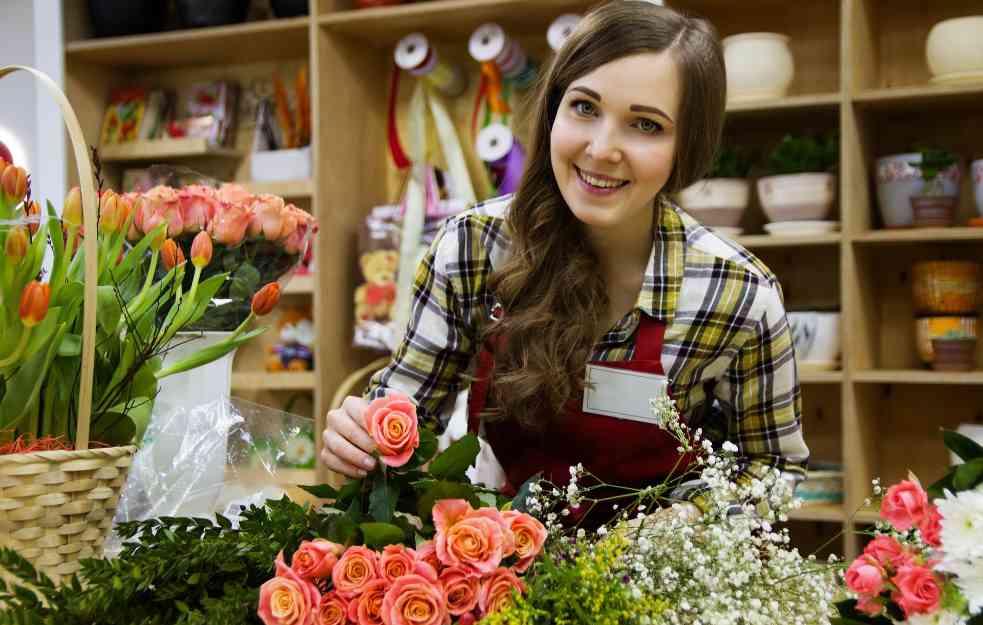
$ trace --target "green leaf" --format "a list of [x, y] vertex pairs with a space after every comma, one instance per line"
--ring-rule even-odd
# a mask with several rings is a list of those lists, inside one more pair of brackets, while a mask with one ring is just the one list
[[321, 484], [319, 485], [299, 485], [300, 488], [316, 497], [323, 499], [330, 499], [334, 500], [338, 498], [339, 494], [338, 490], [327, 484]]
[[335, 516], [332, 522], [331, 522], [325, 535], [327, 539], [340, 544], [347, 545], [353, 544], [357, 536], [358, 530], [358, 526], [348, 515], [340, 514]]
[[396, 506], [396, 502], [398, 495], [398, 491], [391, 485], [387, 482], [385, 470], [381, 470], [375, 476], [373, 487], [369, 499], [369, 514], [376, 521], [382, 523], [391, 523]]
[[255, 267], [248, 263], [244, 263], [238, 267], [232, 276], [232, 281], [230, 287], [230, 298], [246, 301], [250, 300], [259, 288], [261, 277], [260, 273]]
[[475, 493], [473, 485], [458, 482], [444, 481], [438, 481], [425, 492], [420, 498], [418, 506], [418, 515], [424, 522], [428, 522], [432, 517], [432, 510], [436, 502], [443, 499], [466, 499], [473, 507], [478, 508], [481, 504]]
[[419, 431], [420, 437], [420, 443], [412, 456], [405, 466], [399, 467], [396, 471], [403, 472], [416, 469], [424, 465], [432, 459], [438, 448], [438, 442], [436, 434], [428, 428], [424, 428]]
[[115, 446], [131, 444], [136, 433], [136, 426], [134, 422], [128, 415], [121, 412], [103, 412], [92, 424], [92, 440]]
[[387, 523], [368, 522], [358, 525], [362, 532], [364, 541], [366, 545], [373, 548], [380, 549], [390, 544], [395, 544], [402, 543], [406, 538], [402, 529], [395, 525]]
[[99, 285], [97, 289], [98, 313], [97, 317], [99, 326], [105, 334], [110, 335], [116, 332], [119, 320], [123, 313], [121, 305], [117, 297], [115, 287], [111, 285]]
[[22, 360], [27, 358], [47, 347], [48, 343], [58, 328], [60, 313], [60, 308], [49, 308], [48, 313], [39, 325], [35, 326], [28, 340], [28, 343], [22, 356]]
[[455, 478], [463, 480], [467, 469], [474, 464], [480, 449], [478, 438], [471, 433], [453, 443], [433, 460], [430, 466], [430, 473], [436, 478]]
[[73, 357], [78, 357], [81, 355], [82, 341], [81, 335], [69, 333], [65, 333], [60, 342], [58, 348], [58, 356], [70, 358]]
[[170, 375], [187, 371], [204, 365], [219, 359], [250, 340], [262, 334], [268, 330], [270, 326], [262, 326], [251, 331], [245, 333], [234, 339], [223, 341], [202, 349], [189, 356], [174, 363], [167, 368], [157, 372], [156, 376], [158, 380], [162, 379]]
[[926, 491], [930, 499], [943, 498], [945, 490], [954, 491], [956, 490], [953, 483], [955, 472], [955, 468], [948, 470], [944, 476], [934, 483], [929, 486]]
[[954, 468], [954, 472], [953, 485], [956, 491], [964, 491], [974, 489], [976, 485], [983, 481], [983, 458], [979, 458], [974, 460], [967, 462]]
[[6, 391], [0, 403], [0, 429], [14, 428], [19, 421], [25, 416], [30, 406], [36, 403], [49, 366], [54, 357], [61, 339], [61, 335], [67, 329], [63, 326], [59, 330], [54, 339], [46, 350], [40, 351], [22, 363], [13, 376], [7, 380]]
[[955, 431], [949, 430], [943, 430], [943, 438], [946, 447], [966, 462], [980, 458], [983, 458], [983, 446], [971, 439]]
[[204, 315], [211, 301], [226, 282], [228, 274], [223, 273], [212, 276], [199, 284], [195, 296], [195, 304], [186, 325], [193, 324]]

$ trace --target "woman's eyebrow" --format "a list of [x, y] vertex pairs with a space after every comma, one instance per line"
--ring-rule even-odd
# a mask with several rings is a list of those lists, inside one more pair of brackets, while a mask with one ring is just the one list
[[[630, 106], [629, 110], [633, 112], [645, 112], [655, 114], [663, 117], [673, 123], [674, 123], [673, 118], [659, 108], [652, 106], [638, 104], [634, 104]], [[599, 102], [601, 102], [602, 98], [600, 94], [593, 90], [583, 86], [575, 86], [570, 88], [570, 91], [577, 91], [585, 94]]]

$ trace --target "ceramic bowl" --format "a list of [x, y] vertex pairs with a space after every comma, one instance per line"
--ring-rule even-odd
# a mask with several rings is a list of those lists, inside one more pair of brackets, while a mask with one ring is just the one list
[[983, 80], [983, 21], [983, 15], [974, 15], [941, 21], [933, 26], [926, 40], [926, 59], [934, 82], [959, 82], [972, 79]]
[[919, 357], [924, 364], [931, 364], [934, 359], [932, 340], [945, 336], [948, 332], [962, 332], [977, 338], [977, 326], [978, 318], [974, 316], [934, 316], [915, 319], [916, 345]]
[[755, 32], [734, 35], [722, 39], [726, 68], [728, 101], [732, 103], [753, 101], [784, 97], [795, 74], [794, 61], [788, 42], [788, 37], [779, 33]]
[[682, 190], [678, 196], [680, 206], [702, 224], [709, 227], [738, 227], [749, 203], [750, 183], [747, 179], [714, 178], [701, 180]]
[[912, 281], [915, 310], [918, 315], [977, 315], [980, 307], [981, 267], [979, 263], [967, 261], [927, 261], [914, 263]]
[[764, 212], [771, 222], [796, 221], [817, 221], [826, 220], [831, 212], [836, 192], [836, 177], [828, 173], [802, 173], [787, 175], [769, 176], [759, 179], [757, 183], [758, 196]]
[[791, 329], [796, 356], [800, 370], [832, 370], [838, 367], [840, 356], [840, 312], [803, 311], [786, 313]]
[[[877, 199], [883, 223], [888, 228], [910, 227], [913, 223], [913, 211], [910, 198], [921, 194], [925, 185], [920, 169], [910, 163], [921, 163], [922, 153], [904, 153], [882, 157], [877, 160], [876, 173]], [[960, 170], [957, 163], [943, 173], [943, 184], [944, 194], [948, 196], [958, 196], [959, 190]]]

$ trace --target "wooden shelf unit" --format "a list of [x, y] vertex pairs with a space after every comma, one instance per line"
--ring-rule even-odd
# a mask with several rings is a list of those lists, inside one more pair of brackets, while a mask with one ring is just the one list
[[123, 143], [103, 145], [99, 147], [100, 160], [105, 163], [134, 162], [154, 161], [154, 162], [209, 158], [227, 158], [238, 159], [244, 156], [241, 151], [227, 147], [210, 145], [205, 138], [183, 138], [181, 139], [166, 139], [135, 141]]
[[[933, 22], [978, 11], [977, 0], [940, 0], [929, 7], [917, 2], [886, 3], [879, 0], [820, 0], [812, 3], [754, 0], [736, 5], [726, 0], [676, 0], [671, 6], [710, 18], [722, 36], [751, 31], [783, 32], [789, 36], [797, 70], [787, 99], [730, 106], [724, 141], [764, 146], [788, 132], [837, 131], [840, 137], [839, 191], [834, 218], [841, 220], [841, 233], [794, 239], [757, 234], [766, 220], [754, 199], [740, 241], [756, 252], [779, 275], [790, 310], [836, 307], [842, 311], [843, 370], [803, 375], [803, 424], [815, 460], [843, 463], [846, 475], [844, 505], [800, 510], [795, 518], [848, 530], [841, 546], [848, 557], [858, 552], [860, 540], [851, 530], [873, 519], [869, 512], [850, 520], [869, 493], [871, 478], [898, 479], [910, 465], [926, 481], [936, 479], [948, 461], [937, 430], [967, 420], [983, 421], [983, 374], [939, 374], [922, 369], [915, 352], [910, 294], [910, 266], [914, 260], [932, 258], [981, 258], [983, 229], [880, 231], [872, 172], [875, 158], [900, 151], [917, 138], [944, 144], [967, 155], [983, 144], [983, 112], [978, 105], [983, 85], [941, 86], [930, 84], [924, 57], [924, 40]], [[371, 207], [395, 200], [402, 180], [389, 161], [386, 146], [386, 96], [391, 75], [393, 43], [415, 29], [430, 35], [451, 60], [466, 67], [473, 81], [468, 92], [448, 105], [460, 128], [468, 121], [478, 70], [466, 53], [466, 40], [477, 25], [494, 20], [516, 35], [535, 59], [549, 59], [544, 33], [549, 22], [560, 13], [580, 12], [592, 2], [577, 0], [434, 0], [368, 10], [352, 10], [351, 0], [311, 0], [310, 18], [101, 41], [87, 41], [70, 33], [66, 57], [67, 86], [90, 138], [97, 134], [108, 88], [136, 78], [174, 80], [254, 73], [284, 59], [310, 61], [314, 120], [315, 177], [307, 197], [320, 222], [314, 302], [318, 336], [315, 414], [324, 415], [327, 399], [345, 376], [375, 356], [351, 347], [351, 297], [356, 284], [356, 234]], [[961, 224], [972, 212], [971, 196], [964, 187], [960, 207]], [[248, 180], [246, 159], [232, 173], [236, 180]], [[403, 86], [399, 101], [404, 104], [411, 89]]]

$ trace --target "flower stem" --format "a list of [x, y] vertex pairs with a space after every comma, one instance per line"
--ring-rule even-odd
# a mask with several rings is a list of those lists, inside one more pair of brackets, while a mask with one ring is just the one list
[[20, 338], [19, 343], [10, 355], [0, 361], [0, 370], [16, 362], [20, 358], [26, 347], [30, 336], [34, 327], [25, 326]]

